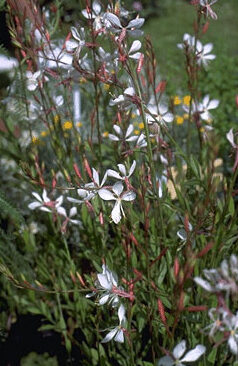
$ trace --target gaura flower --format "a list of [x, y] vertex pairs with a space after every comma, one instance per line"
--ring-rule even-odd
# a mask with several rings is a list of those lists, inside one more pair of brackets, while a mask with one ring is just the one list
[[46, 190], [44, 188], [43, 192], [42, 197], [36, 192], [32, 192], [32, 195], [38, 200], [29, 204], [28, 207], [32, 210], [38, 208], [43, 211], [47, 212], [51, 212], [55, 209], [58, 210], [58, 208], [62, 205], [63, 201], [63, 197], [62, 195], [56, 199], [57, 200], [52, 201], [48, 198]]
[[122, 130], [120, 126], [116, 125], [113, 125], [113, 128], [117, 135], [111, 134], [108, 135], [109, 139], [110, 139], [113, 141], [124, 141], [131, 142], [137, 140], [138, 137], [132, 134], [134, 130], [134, 128], [132, 124], [130, 124], [127, 129], [124, 135]]
[[136, 161], [134, 160], [127, 174], [127, 170], [124, 164], [119, 164], [117, 165], [120, 172], [120, 174], [114, 170], [109, 169], [107, 170], [107, 174], [110, 178], [111, 177], [121, 180], [125, 180], [130, 178], [134, 171], [136, 166]]
[[212, 118], [212, 116], [209, 111], [212, 109], [216, 109], [219, 105], [219, 100], [216, 99], [210, 100], [209, 95], [206, 95], [203, 99], [202, 103], [198, 105], [199, 112], [202, 119], [207, 121], [208, 120]]
[[209, 0], [200, 0], [200, 4], [203, 8], [204, 7], [206, 13], [207, 19], [210, 15], [212, 19], [217, 20], [217, 18], [218, 18], [216, 13], [211, 9], [211, 6], [217, 2], [217, 0], [210, 0], [210, 3]]
[[41, 75], [41, 71], [38, 71], [34, 73], [30, 72], [32, 71], [27, 71], [26, 74], [27, 81], [26, 79], [27, 87], [27, 89], [30, 91], [34, 91], [39, 85], [39, 78]]
[[136, 18], [130, 21], [126, 27], [123, 27], [119, 19], [115, 14], [108, 12], [104, 14], [103, 18], [103, 22], [106, 28], [113, 32], [114, 33], [120, 33], [124, 30], [130, 36], [134, 37], [138, 37], [143, 35], [143, 31], [140, 30], [144, 23], [144, 18]]
[[66, 47], [67, 51], [76, 51], [76, 53], [78, 56], [81, 50], [85, 45], [85, 32], [83, 27], [80, 28], [79, 31], [74, 27], [71, 27], [71, 33], [74, 39], [75, 40], [70, 40], [66, 41]]
[[99, 196], [104, 200], [112, 200], [116, 201], [113, 209], [111, 213], [111, 217], [114, 223], [117, 224], [119, 223], [122, 217], [122, 214], [125, 218], [125, 214], [122, 205], [122, 201], [133, 201], [136, 197], [136, 196], [135, 192], [131, 191], [127, 191], [123, 193], [123, 185], [121, 182], [117, 182], [113, 185], [112, 190], [112, 192], [107, 189], [102, 188], [99, 192]]
[[99, 300], [99, 305], [105, 305], [106, 303], [111, 304], [113, 308], [119, 305], [119, 297], [117, 293], [117, 292], [124, 291], [122, 287], [118, 286], [118, 278], [116, 273], [112, 271], [104, 264], [102, 266], [102, 273], [97, 274], [97, 279], [95, 282], [96, 289], [93, 293], [86, 295], [87, 299], [97, 294], [99, 294], [100, 295]]
[[69, 214], [68, 216], [64, 207], [61, 206], [57, 208], [57, 213], [60, 215], [65, 217], [65, 219], [62, 225], [61, 230], [63, 232], [67, 231], [66, 230], [66, 228], [69, 222], [76, 225], [81, 225], [81, 222], [82, 221], [73, 219], [71, 218], [77, 215], [77, 209], [76, 207], [72, 207], [69, 212]]
[[147, 113], [146, 115], [147, 121], [148, 124], [152, 124], [157, 121], [159, 124], [170, 123], [173, 121], [174, 117], [172, 113], [168, 112], [168, 107], [164, 104], [154, 105], [156, 104], [149, 104], [147, 107], [147, 109], [150, 114]]
[[122, 343], [124, 343], [124, 335], [126, 322], [125, 311], [125, 307], [121, 304], [118, 310], [119, 325], [110, 331], [101, 342], [102, 343], [106, 343], [112, 340], [112, 339], [117, 342]]
[[94, 20], [93, 25], [94, 29], [97, 31], [102, 28], [102, 24], [101, 19], [102, 21], [102, 15], [100, 15], [101, 11], [101, 6], [99, 2], [100, 1], [94, 0], [92, 4], [92, 9], [88, 13], [87, 9], [83, 9], [81, 13], [87, 19], [92, 19]]
[[193, 349], [185, 354], [185, 356], [183, 356], [186, 350], [186, 344], [185, 340], [182, 340], [173, 350], [171, 356], [166, 356], [161, 358], [158, 363], [158, 366], [174, 366], [172, 365], [181, 366], [185, 366], [183, 362], [187, 363], [188, 362], [194, 362], [198, 360], [205, 352], [206, 351], [206, 347], [202, 345], [198, 345]]
[[230, 349], [230, 350], [233, 354], [238, 355], [238, 313], [236, 313], [236, 315], [231, 314], [226, 314], [223, 321], [229, 333], [228, 338], [228, 345]]
[[114, 106], [116, 105], [121, 108], [126, 109], [129, 107], [130, 107], [133, 102], [133, 97], [135, 97], [136, 96], [135, 91], [133, 87], [129, 87], [124, 90], [123, 94], [119, 95], [119, 96], [114, 98], [110, 100], [109, 104], [110, 106]]

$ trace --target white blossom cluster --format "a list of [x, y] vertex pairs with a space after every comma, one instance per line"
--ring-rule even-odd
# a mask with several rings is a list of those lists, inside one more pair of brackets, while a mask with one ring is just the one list
[[119, 325], [111, 329], [110, 331], [101, 342], [104, 343], [111, 341], [113, 338], [115, 342], [124, 343], [124, 335], [126, 323], [125, 309], [124, 305], [120, 303], [119, 297], [126, 294], [121, 286], [118, 285], [118, 278], [115, 272], [111, 271], [107, 266], [103, 264], [102, 267], [102, 273], [97, 273], [97, 279], [95, 282], [95, 287], [94, 292], [86, 295], [87, 299], [97, 294], [99, 297], [98, 301], [99, 305], [104, 305], [107, 303], [114, 308], [118, 307], [118, 311]]
[[212, 340], [218, 332], [222, 337], [221, 342], [227, 342], [229, 348], [232, 353], [237, 356], [238, 354], [238, 311], [234, 315], [229, 307], [232, 305], [232, 299], [237, 298], [238, 292], [238, 258], [232, 254], [229, 260], [223, 260], [219, 268], [210, 270], [206, 269], [203, 271], [205, 278], [195, 277], [194, 281], [205, 290], [216, 295], [218, 299], [218, 303], [217, 308], [211, 308], [208, 312], [209, 318], [211, 319], [212, 323], [207, 326], [204, 330]]
[[[136, 197], [136, 193], [130, 188], [125, 189], [123, 182], [129, 187], [129, 180], [135, 169], [136, 163], [134, 160], [128, 171], [124, 164], [118, 164], [118, 172], [114, 170], [110, 169], [107, 170], [100, 184], [99, 173], [93, 168], [92, 182], [87, 183], [76, 191], [79, 198], [67, 197], [68, 201], [73, 203], [80, 204], [88, 202], [98, 195], [102, 200], [109, 201], [115, 201], [114, 206], [111, 213], [111, 217], [114, 223], [117, 224], [121, 221], [123, 215], [125, 218], [125, 213], [122, 204], [123, 201], [133, 201]], [[81, 222], [71, 218], [77, 215], [77, 207], [72, 207], [67, 215], [65, 208], [62, 206], [64, 197], [62, 195], [54, 200], [50, 200], [45, 189], [44, 188], [42, 196], [35, 192], [32, 193], [36, 200], [28, 205], [31, 210], [38, 209], [43, 211], [56, 213], [64, 217], [65, 221], [62, 226], [63, 232], [68, 222], [79, 225], [81, 224]], [[118, 181], [111, 186], [104, 186], [108, 177], [116, 178]]]

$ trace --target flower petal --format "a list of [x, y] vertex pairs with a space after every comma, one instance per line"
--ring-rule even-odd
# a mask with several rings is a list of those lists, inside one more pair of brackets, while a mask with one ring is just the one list
[[120, 201], [116, 201], [116, 202], [113, 209], [111, 213], [111, 217], [114, 223], [117, 224], [120, 222], [121, 218], [121, 203]]
[[179, 361], [184, 362], [193, 362], [197, 360], [205, 353], [206, 349], [206, 347], [202, 345], [197, 345], [196, 347], [187, 353], [184, 358]]
[[124, 334], [122, 329], [120, 329], [116, 335], [114, 339], [114, 341], [121, 343], [124, 343]]
[[186, 344], [185, 340], [183, 340], [173, 349], [173, 353], [172, 351], [174, 357], [176, 358], [174, 359], [180, 359], [183, 355], [185, 352], [186, 348]]
[[122, 200], [127, 201], [133, 201], [136, 197], [136, 193], [132, 191], [131, 191], [124, 193], [122, 196]]
[[43, 205], [39, 202], [35, 202], [37, 201], [30, 203], [28, 206], [29, 209], [33, 210], [37, 208], [42, 206]]
[[121, 182], [117, 182], [113, 185], [112, 189], [115, 194], [119, 197], [121, 194], [123, 190], [123, 184]]
[[118, 328], [114, 328], [113, 330], [109, 332], [101, 342], [102, 343], [106, 343], [112, 340], [117, 332], [118, 330]]
[[111, 290], [112, 286], [112, 285], [108, 280], [107, 276], [104, 274], [99, 273], [98, 275], [97, 273], [97, 277], [100, 284], [102, 288], [107, 290]]
[[112, 192], [108, 190], [103, 188], [104, 189], [100, 189], [98, 192], [101, 199], [102, 198], [104, 200], [116, 200], [116, 199]]
[[113, 177], [113, 178], [121, 180], [122, 178], [119, 173], [113, 170], [109, 169], [108, 168], [107, 174], [108, 172], [108, 176]]
[[136, 52], [140, 50], [141, 46], [141, 42], [138, 40], [134, 40], [136, 41], [133, 41], [132, 45], [129, 51], [129, 54], [131, 54]]
[[125, 320], [125, 308], [123, 304], [121, 304], [118, 310], [118, 316], [120, 324]]

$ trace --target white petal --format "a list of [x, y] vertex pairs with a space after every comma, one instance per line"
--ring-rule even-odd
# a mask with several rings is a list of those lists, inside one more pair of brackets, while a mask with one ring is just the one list
[[43, 201], [39, 194], [35, 192], [32, 192], [32, 194], [39, 202], [43, 202]]
[[161, 358], [158, 363], [158, 366], [173, 366], [174, 364], [174, 360], [169, 356], [165, 356]]
[[62, 205], [63, 201], [63, 195], [59, 196], [56, 200], [56, 204], [55, 207], [57, 208]]
[[127, 129], [125, 137], [128, 138], [131, 134], [132, 133], [134, 128], [132, 124], [130, 124]]
[[70, 202], [80, 204], [84, 202], [84, 201], [69, 197], [67, 197], [67, 200]]
[[163, 120], [168, 123], [172, 122], [174, 118], [173, 114], [171, 113], [167, 113], [163, 116]]
[[182, 230], [177, 231], [177, 236], [182, 240], [186, 240], [187, 238], [187, 234], [185, 230], [184, 229], [180, 229]]
[[92, 167], [93, 175], [93, 179], [97, 185], [98, 187], [100, 184], [99, 179], [99, 175], [97, 171], [93, 168]]
[[33, 202], [29, 204], [28, 207], [29, 209], [33, 210], [39, 207], [41, 207], [42, 204], [39, 202]]
[[101, 342], [102, 343], [106, 343], [112, 340], [117, 332], [118, 330], [118, 328], [114, 328], [113, 330], [109, 332], [106, 336]]
[[226, 134], [226, 136], [228, 140], [234, 149], [236, 146], [236, 144], [234, 142], [234, 138], [233, 129], [229, 129], [231, 130]]
[[140, 50], [141, 46], [141, 42], [139, 40], [135, 40], [132, 44], [131, 49], [130, 47], [129, 54], [130, 54], [134, 53]]
[[204, 58], [206, 60], [214, 60], [216, 57], [216, 55], [211, 54], [209, 55], [205, 55]]
[[131, 28], [141, 28], [143, 26], [145, 19], [143, 18], [138, 18], [131, 20], [128, 24], [126, 28], [128, 29]]
[[206, 349], [206, 347], [202, 345], [197, 345], [194, 349], [188, 352], [182, 360], [181, 358], [181, 362], [192, 362], [197, 360], [205, 353]]
[[142, 54], [143, 53], [138, 52], [137, 53], [129, 55], [130, 58], [137, 60], [139, 60]]
[[126, 175], [126, 169], [124, 164], [119, 164], [117, 165], [120, 172], [125, 178]]
[[81, 41], [81, 39], [77, 29], [75, 27], [71, 27], [71, 31], [73, 38], [74, 38], [79, 41]]
[[128, 138], [126, 138], [126, 141], [129, 142], [136, 141], [137, 140], [137, 136], [135, 135], [136, 136], [132, 136]]
[[199, 277], [195, 277], [194, 280], [199, 286], [203, 287], [206, 291], [211, 292], [213, 291], [213, 289], [209, 282], [204, 280], [203, 279]]
[[211, 100], [210, 103], [209, 103], [207, 108], [209, 109], [213, 109], [217, 108], [220, 102], [218, 101], [220, 100], [213, 99], [215, 100]]
[[129, 177], [132, 175], [136, 167], [136, 161], [134, 160], [131, 167], [130, 168], [129, 173]]
[[202, 52], [203, 48], [202, 44], [198, 39], [197, 41], [197, 46], [196, 44], [197, 49], [197, 52], [200, 53]]
[[108, 136], [110, 140], [115, 141], [119, 141], [120, 139], [116, 136], [112, 134], [109, 134]]
[[202, 104], [205, 109], [208, 105], [209, 103], [209, 101], [210, 99], [208, 94], [204, 96], [206, 97], [203, 98]]
[[234, 337], [230, 336], [228, 340], [228, 344], [232, 353], [236, 355], [238, 354], [238, 346], [236, 341]]
[[45, 189], [43, 191], [42, 197], [44, 201], [45, 202], [49, 202], [50, 200], [47, 195], [47, 193]]
[[68, 51], [72, 51], [79, 46], [79, 43], [73, 40], [69, 40], [65, 42], [67, 43], [65, 44], [67, 52]]
[[77, 208], [76, 207], [72, 207], [70, 210], [69, 215], [70, 218], [76, 215], [77, 213]]
[[70, 219], [70, 222], [73, 224], [78, 225], [82, 225], [82, 222], [79, 220], [74, 220]]
[[135, 192], [131, 191], [127, 192], [122, 195], [122, 200], [127, 201], [133, 201], [136, 197], [136, 196]]
[[124, 343], [124, 334], [122, 330], [120, 329], [116, 335], [114, 339], [114, 341], [121, 343]]
[[67, 214], [65, 208], [61, 207], [58, 207], [57, 212], [58, 214], [63, 216], [66, 217], [67, 217]]
[[117, 182], [113, 185], [112, 189], [115, 194], [119, 197], [121, 194], [123, 190], [123, 184], [121, 182]]
[[[168, 107], [164, 104], [162, 104], [158, 106], [158, 110], [160, 115], [162, 115], [162, 116], [168, 112]], [[156, 112], [155, 114], [157, 114]]]
[[42, 206], [41, 205], [40, 210], [46, 212], [51, 212], [51, 210], [49, 208]]
[[105, 15], [105, 19], [111, 23], [112, 25], [117, 27], [119, 28], [123, 27], [121, 25], [121, 23], [118, 17], [115, 15], [111, 13], [106, 13]]
[[99, 15], [101, 11], [101, 7], [100, 3], [96, 0], [94, 0], [92, 6], [93, 10], [96, 15]]
[[116, 202], [113, 209], [111, 213], [111, 217], [114, 223], [117, 224], [120, 222], [121, 218], [121, 203], [120, 201], [116, 201]]
[[107, 295], [105, 295], [100, 298], [99, 303], [101, 305], [102, 305], [106, 304], [109, 298], [109, 294]]
[[206, 54], [210, 53], [213, 48], [213, 44], [211, 43], [209, 43], [205, 45], [204, 44], [203, 53]]
[[108, 280], [106, 275], [104, 274], [100, 274], [102, 273], [98, 274], [97, 273], [97, 277], [100, 284], [102, 288], [106, 289], [107, 290], [111, 290], [112, 286], [112, 285]]
[[121, 304], [118, 310], [118, 316], [120, 324], [125, 320], [125, 308], [123, 304]]
[[135, 95], [135, 91], [133, 87], [129, 87], [125, 89], [124, 94], [124, 95], [133, 96]]
[[87, 12], [86, 8], [85, 10], [84, 8], [81, 12], [83, 16], [87, 19], [92, 19], [92, 14]]
[[103, 188], [104, 189], [100, 189], [98, 192], [101, 199], [102, 198], [104, 200], [114, 200], [116, 199], [112, 192], [108, 190]]
[[183, 340], [173, 349], [173, 353], [172, 351], [174, 357], [176, 358], [174, 359], [180, 359], [183, 355], [185, 352], [186, 348], [186, 344], [185, 340]]
[[116, 179], [117, 179], [121, 180], [122, 178], [119, 174], [119, 173], [113, 170], [109, 169], [108, 168], [107, 174], [108, 172], [108, 176], [113, 177]]
[[121, 136], [122, 136], [122, 131], [120, 127], [121, 126], [115, 125], [113, 125], [113, 128], [118, 135]]

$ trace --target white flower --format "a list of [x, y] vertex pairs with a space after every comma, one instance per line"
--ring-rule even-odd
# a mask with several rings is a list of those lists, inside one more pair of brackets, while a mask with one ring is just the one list
[[27, 89], [30, 91], [35, 91], [39, 84], [39, 78], [41, 75], [41, 71], [36, 71], [38, 72], [33, 73], [30, 71], [26, 71], [26, 76], [27, 80], [26, 81], [27, 85]]
[[141, 48], [141, 42], [138, 40], [134, 40], [129, 50], [128, 54], [129, 58], [136, 59], [134, 60], [139, 60], [141, 56], [141, 52], [136, 52], [139, 51]]
[[53, 208], [54, 209], [58, 210], [58, 208], [62, 205], [63, 201], [63, 197], [62, 195], [56, 199], [57, 200], [52, 201], [48, 198], [46, 190], [44, 188], [43, 192], [42, 197], [37, 193], [36, 192], [32, 192], [32, 195], [38, 200], [29, 204], [28, 207], [32, 210], [38, 208], [43, 211], [47, 212], [51, 212]]
[[209, 111], [209, 110], [217, 108], [219, 104], [219, 100], [216, 99], [212, 100], [209, 99], [209, 95], [206, 95], [203, 99], [202, 103], [198, 105], [200, 106], [198, 107], [201, 118], [206, 121], [211, 119], [212, 117], [212, 116]]
[[136, 196], [135, 192], [131, 191], [129, 191], [122, 193], [123, 189], [123, 185], [121, 182], [117, 182], [113, 185], [112, 189], [113, 193], [107, 189], [101, 189], [99, 192], [99, 196], [104, 200], [114, 200], [116, 201], [113, 209], [111, 213], [111, 217], [114, 223], [117, 224], [119, 223], [122, 217], [122, 215], [125, 216], [122, 205], [122, 201], [133, 201], [136, 197]]
[[126, 109], [131, 106], [131, 105], [133, 101], [133, 97], [136, 95], [133, 87], [129, 87], [124, 90], [123, 94], [122, 94], [117, 97], [110, 100], [109, 104], [110, 106], [114, 106], [116, 105], [122, 108]]
[[134, 136], [132, 135], [134, 128], [132, 124], [130, 124], [127, 129], [125, 135], [124, 135], [122, 130], [120, 126], [116, 125], [113, 125], [113, 128], [117, 135], [111, 134], [108, 135], [109, 139], [110, 139], [113, 141], [125, 141], [129, 142], [137, 140], [138, 137], [134, 135]]
[[81, 225], [81, 221], [73, 219], [71, 218], [74, 217], [76, 214], [77, 216], [77, 209], [76, 207], [72, 207], [69, 212], [69, 214], [68, 216], [64, 207], [61, 206], [57, 208], [57, 213], [60, 215], [65, 217], [65, 220], [63, 224], [66, 228], [67, 223], [70, 222], [73, 224], [77, 225]]
[[96, 289], [93, 293], [86, 295], [87, 299], [93, 296], [98, 293], [100, 294], [99, 301], [99, 305], [105, 305], [106, 303], [111, 304], [113, 308], [119, 305], [119, 298], [116, 290], [120, 291], [124, 291], [122, 287], [118, 286], [118, 278], [115, 272], [111, 271], [107, 266], [103, 264], [102, 267], [102, 273], [97, 274], [97, 279], [95, 283]]
[[185, 49], [187, 46], [191, 48], [193, 47], [194, 39], [195, 38], [187, 33], [185, 33], [183, 37], [183, 43], [178, 43], [177, 46], [179, 49]]
[[172, 113], [168, 112], [168, 107], [164, 104], [160, 104], [156, 106], [155, 104], [150, 104], [147, 106], [147, 110], [151, 113], [150, 114], [146, 114], [147, 122], [149, 124], [153, 124], [156, 120], [159, 124], [170, 123], [173, 121], [174, 117]]
[[47, 68], [45, 67], [55, 69], [59, 68], [66, 69], [70, 69], [72, 65], [73, 58], [72, 55], [68, 54], [65, 50], [58, 46], [53, 45], [52, 44], [50, 49], [47, 45], [44, 50], [38, 53], [39, 57], [39, 62], [42, 68]]
[[140, 30], [144, 23], [144, 18], [134, 18], [136, 19], [130, 21], [126, 27], [123, 27], [121, 23], [119, 18], [114, 14], [109, 12], [106, 12], [103, 17], [103, 21], [105, 25], [106, 28], [115, 33], [120, 33], [124, 30], [129, 35], [133, 37], [138, 37], [143, 35], [143, 31]]
[[166, 356], [161, 358], [158, 363], [158, 366], [174, 366], [172, 365], [180, 366], [184, 366], [183, 362], [187, 363], [188, 362], [194, 362], [198, 360], [205, 352], [206, 351], [206, 347], [202, 345], [198, 345], [193, 349], [190, 351], [186, 353], [184, 357], [182, 357], [184, 354], [186, 350], [186, 342], [183, 340], [174, 348], [171, 356]]
[[114, 339], [114, 341], [121, 343], [124, 343], [124, 329], [126, 322], [125, 311], [125, 307], [121, 304], [118, 310], [119, 325], [110, 331], [101, 342], [102, 343], [106, 343]]
[[217, 308], [219, 309], [214, 308], [210, 308], [208, 312], [209, 317], [212, 321], [213, 322], [203, 329], [203, 331], [206, 335], [208, 333], [210, 338], [214, 337], [215, 334], [218, 330], [222, 332], [225, 330], [225, 325], [224, 327], [223, 320], [226, 315], [227, 317], [228, 312], [223, 308]]
[[146, 147], [147, 145], [146, 137], [143, 133], [141, 134], [140, 134], [136, 142], [136, 147], [141, 148]]
[[100, 190], [103, 186], [104, 185], [107, 178], [107, 171], [105, 174], [100, 184], [99, 175], [97, 171], [93, 168], [92, 167], [93, 177], [93, 182], [88, 183], [83, 186], [84, 187], [79, 189], [78, 188], [77, 193], [80, 198], [80, 200], [71, 197], [67, 197], [67, 200], [73, 203], [77, 203], [80, 204], [84, 202], [84, 201], [88, 201], [95, 197], [96, 194], [99, 193]]
[[226, 314], [223, 321], [226, 326], [226, 328], [230, 333], [228, 339], [228, 345], [230, 349], [230, 350], [233, 354], [238, 355], [238, 315], [236, 312], [236, 315], [234, 315]]
[[114, 170], [108, 169], [107, 171], [107, 175], [111, 177], [113, 177], [117, 179], [122, 180], [129, 179], [133, 173], [135, 169], [136, 165], [136, 161], [134, 160], [131, 167], [130, 168], [128, 173], [127, 174], [127, 170], [124, 164], [119, 164], [117, 165], [119, 170], [121, 174], [121, 175], [117, 172]]
[[200, 0], [200, 5], [204, 7], [206, 11], [206, 16], [209, 17], [209, 15], [210, 15], [212, 19], [217, 20], [217, 15], [211, 8], [211, 6], [217, 2], [217, 0], [210, 0], [210, 3], [209, 0]]
[[68, 40], [66, 43], [66, 47], [67, 51], [71, 51], [76, 50], [78, 56], [82, 48], [85, 44], [85, 33], [84, 28], [80, 27], [79, 32], [75, 27], [71, 27], [71, 33], [74, 39], [75, 40]]
[[161, 177], [157, 176], [156, 177], [156, 184], [158, 188], [158, 194], [159, 198], [162, 198], [163, 194], [164, 185], [165, 187], [167, 184], [168, 179], [167, 178], [166, 171], [164, 171]]
[[197, 42], [197, 61], [198, 65], [206, 67], [208, 63], [211, 60], [213, 60], [217, 57], [213, 54], [210, 54], [210, 53], [213, 48], [213, 44], [211, 43], [205, 44], [207, 45], [202, 46], [202, 44], [198, 39]]
[[102, 28], [102, 24], [101, 20], [102, 16], [100, 15], [101, 11], [101, 7], [100, 3], [96, 0], [94, 0], [92, 4], [92, 7], [91, 12], [88, 12], [87, 9], [83, 9], [82, 11], [82, 15], [87, 19], [94, 19], [93, 25], [95, 30], [97, 31]]

